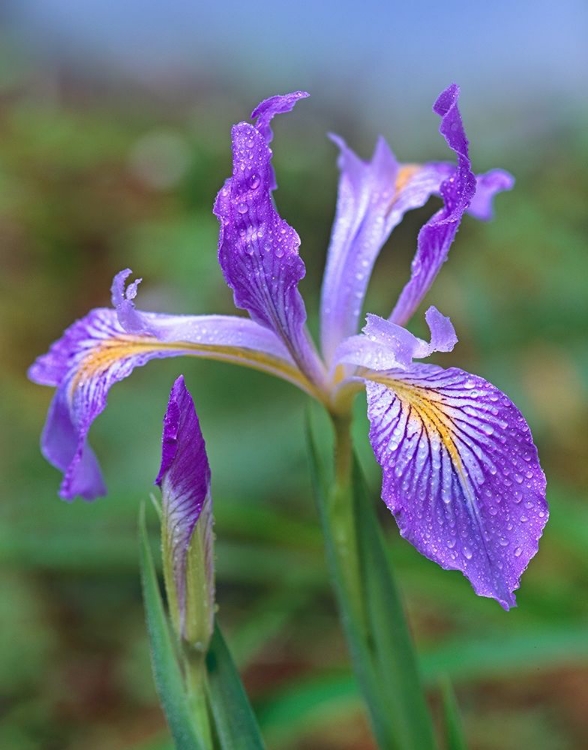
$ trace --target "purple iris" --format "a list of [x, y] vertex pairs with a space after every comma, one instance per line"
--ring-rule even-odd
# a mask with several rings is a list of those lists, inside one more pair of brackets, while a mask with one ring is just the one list
[[[264, 100], [252, 114], [256, 124], [238, 123], [232, 130], [233, 172], [218, 194], [213, 211], [220, 221], [219, 261], [238, 308], [248, 311], [249, 318], [226, 316], [176, 316], [138, 311], [134, 305], [138, 281], [124, 287], [130, 271], [118, 273], [112, 286], [113, 309], [96, 309], [74, 324], [29, 371], [33, 381], [57, 387], [41, 443], [46, 458], [65, 473], [59, 494], [68, 500], [78, 494], [89, 500], [105, 491], [98, 464], [86, 440], [91, 421], [105, 408], [108, 388], [150, 359], [182, 355], [200, 356], [250, 366], [288, 380], [319, 400], [334, 415], [349, 414], [355, 393], [366, 387], [371, 445], [383, 471], [382, 497], [396, 518], [401, 532], [421, 553], [448, 569], [462, 570], [478, 594], [496, 598], [505, 609], [515, 604], [513, 591], [536, 548], [548, 515], [545, 499], [545, 480], [526, 421], [506, 396], [486, 381], [463, 371], [413, 362], [438, 351], [451, 351], [457, 340], [451, 321], [432, 307], [424, 314], [431, 333], [427, 343], [404, 328], [425, 296], [445, 260], [465, 211], [481, 219], [490, 219], [492, 196], [512, 187], [512, 176], [498, 169], [476, 177], [471, 169], [467, 141], [458, 107], [458, 86], [452, 85], [441, 94], [433, 108], [441, 119], [440, 130], [458, 162], [400, 165], [382, 138], [369, 162], [362, 161], [338, 138], [340, 177], [337, 206], [322, 290], [320, 355], [306, 328], [306, 310], [297, 286], [305, 272], [296, 231], [279, 216], [272, 197], [276, 184], [272, 161], [270, 122], [275, 114], [289, 112], [306, 93], [297, 92]], [[357, 329], [369, 279], [381, 247], [408, 210], [424, 205], [432, 194], [439, 195], [444, 204], [421, 229], [409, 279], [388, 318], [369, 315], [362, 333]]]
[[163, 423], [161, 467], [156, 481], [162, 492], [163, 565], [170, 609], [179, 634], [193, 644], [206, 642], [212, 632], [214, 609], [214, 590], [212, 526], [212, 503], [210, 493], [211, 476], [204, 441], [192, 398], [181, 375], [173, 385]]

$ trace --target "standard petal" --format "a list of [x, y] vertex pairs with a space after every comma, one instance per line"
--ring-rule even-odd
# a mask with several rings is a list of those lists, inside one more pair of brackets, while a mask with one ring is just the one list
[[401, 534], [423, 554], [447, 569], [461, 570], [479, 595], [496, 598], [505, 609], [515, 605], [514, 591], [519, 585], [520, 577], [538, 548], [538, 541], [548, 517], [545, 495], [545, 480], [527, 424], [519, 411], [503, 393], [481, 378], [453, 368], [446, 370], [432, 365], [413, 365], [410, 370], [375, 374], [366, 382], [371, 445], [383, 471], [382, 497], [396, 518]]
[[453, 165], [442, 163], [432, 163], [420, 165], [399, 165], [384, 139], [379, 138], [371, 162], [363, 162], [339, 137], [331, 136], [340, 149], [339, 163], [340, 175], [336, 214], [328, 253], [321, 298], [321, 336], [323, 352], [327, 361], [331, 360], [336, 347], [344, 338], [355, 333], [370, 276], [380, 250], [392, 231], [400, 222], [407, 211], [424, 205], [433, 193], [437, 193], [441, 184], [455, 169]]
[[[211, 476], [204, 441], [192, 398], [181, 375], [172, 388], [163, 424], [161, 468], [155, 482], [162, 490], [164, 550], [164, 571], [169, 563], [169, 578], [166, 582], [168, 591], [173, 591], [176, 607], [173, 614], [177, 619], [179, 632], [184, 638], [188, 636], [187, 628], [211, 633], [214, 608], [214, 591], [212, 521], [210, 487]], [[188, 570], [188, 554], [193, 549], [193, 562], [200, 579], [205, 582], [204, 589], [190, 592], [198, 611], [197, 617], [187, 624], [188, 593], [186, 589]], [[201, 545], [193, 545], [193, 536], [198, 523]]]
[[471, 169], [468, 151], [468, 144], [458, 107], [459, 89], [456, 85], [452, 85], [441, 94], [434, 106], [434, 111], [442, 118], [439, 130], [449, 146], [456, 154], [458, 162], [457, 170], [441, 183], [440, 192], [445, 205], [422, 228], [419, 233], [416, 254], [413, 260], [411, 270], [411, 278], [404, 288], [390, 317], [391, 322], [403, 325], [408, 321], [429, 289], [446, 258], [464, 213], [468, 209], [476, 190], [476, 178]]
[[59, 494], [65, 499], [73, 499], [77, 494], [89, 500], [106, 492], [95, 457], [87, 443], [87, 436], [92, 422], [105, 408], [110, 387], [130, 374], [135, 367], [143, 365], [153, 359], [180, 356], [197, 356], [248, 366], [284, 378], [317, 397], [314, 387], [301, 374], [285, 348], [273, 333], [250, 320], [227, 316], [177, 316], [140, 312], [125, 306], [125, 316], [131, 316], [134, 333], [127, 332], [120, 323], [120, 313], [112, 309], [96, 309], [67, 329], [60, 340], [53, 344], [48, 353], [39, 357], [29, 370], [30, 380], [58, 388], [49, 413], [42, 440], [42, 449], [46, 458], [65, 474]]
[[232, 132], [233, 164], [233, 176], [226, 181], [215, 202], [214, 212], [220, 222], [219, 243], [219, 260], [225, 279], [233, 291], [236, 306], [248, 311], [253, 320], [273, 331], [283, 342], [302, 371], [319, 384], [324, 378], [323, 369], [306, 330], [306, 310], [297, 285], [305, 274], [305, 266], [298, 252], [300, 240], [294, 229], [280, 217], [273, 203], [272, 192], [275, 186], [271, 162], [272, 152], [266, 141], [270, 134], [269, 121], [277, 112], [290, 110], [300, 96], [274, 97], [258, 107], [261, 131], [253, 125], [243, 122], [234, 126]]

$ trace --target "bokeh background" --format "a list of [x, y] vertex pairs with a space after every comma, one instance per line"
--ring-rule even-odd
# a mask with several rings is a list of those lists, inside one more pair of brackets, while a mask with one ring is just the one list
[[[451, 80], [462, 85], [462, 108], [477, 172], [499, 165], [516, 174], [517, 189], [498, 198], [495, 221], [484, 226], [466, 217], [448, 262], [427, 300], [453, 319], [461, 344], [438, 362], [478, 372], [506, 391], [520, 406], [532, 427], [548, 478], [552, 518], [518, 595], [519, 608], [507, 614], [493, 601], [476, 598], [461, 574], [439, 570], [399, 538], [392, 518], [382, 509], [384, 524], [435, 711], [439, 680], [448, 675], [456, 688], [470, 745], [477, 750], [561, 750], [588, 746], [588, 433], [587, 258], [588, 224], [588, 7], [583, 0], [416, 3], [335, 0], [282, 4], [259, 0], [207, 3], [190, 0], [4, 0], [0, 6], [0, 426], [2, 476], [0, 514], [0, 747], [17, 750], [168, 750], [170, 746], [152, 685], [138, 579], [136, 524], [139, 504], [148, 500], [158, 467], [161, 419], [173, 379], [183, 371], [200, 413], [214, 473], [219, 613], [272, 749], [372, 749], [337, 623], [308, 479], [303, 432], [305, 398], [291, 387], [257, 373], [196, 360], [154, 362], [112, 390], [109, 407], [92, 428], [92, 442], [102, 461], [110, 492], [100, 502], [65, 504], [57, 498], [59, 475], [39, 456], [38, 440], [51, 392], [26, 381], [26, 368], [72, 321], [94, 306], [108, 305], [111, 276], [126, 266], [142, 277], [141, 307], [172, 312], [232, 312], [232, 301], [216, 263], [217, 226], [210, 207], [230, 167], [229, 130], [263, 97], [303, 87], [313, 96], [275, 126], [279, 211], [300, 233], [308, 272], [302, 286], [315, 331], [319, 287], [336, 194], [335, 148], [324, 135], [335, 130], [367, 159], [380, 132], [404, 162], [448, 157], [430, 105]], [[386, 315], [407, 276], [419, 226], [439, 204], [432, 202], [397, 228], [376, 269], [366, 308]], [[375, 494], [380, 476], [368, 446], [362, 399], [357, 404], [356, 443]]]

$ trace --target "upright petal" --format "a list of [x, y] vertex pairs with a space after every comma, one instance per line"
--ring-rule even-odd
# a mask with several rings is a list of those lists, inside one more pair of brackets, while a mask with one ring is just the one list
[[411, 268], [411, 278], [404, 288], [390, 317], [392, 322], [403, 325], [408, 321], [429, 289], [447, 256], [448, 252], [459, 227], [464, 212], [468, 209], [476, 190], [476, 178], [471, 169], [468, 151], [468, 144], [458, 107], [459, 89], [456, 85], [452, 85], [441, 94], [434, 106], [434, 110], [441, 118], [440, 132], [445, 138], [450, 148], [456, 153], [458, 162], [457, 170], [445, 179], [440, 186], [440, 192], [445, 205], [422, 228], [418, 236], [417, 249]]
[[248, 311], [253, 320], [274, 332], [283, 342], [302, 371], [319, 384], [323, 379], [322, 367], [311, 343], [305, 326], [306, 314], [304, 303], [298, 289], [298, 284], [305, 274], [305, 266], [298, 252], [300, 240], [294, 229], [280, 217], [273, 203], [272, 194], [275, 184], [271, 162], [272, 152], [267, 143], [272, 134], [268, 124], [275, 113], [289, 111], [303, 94], [299, 93], [273, 98], [261, 104], [256, 111], [259, 116], [259, 126], [243, 122], [234, 126], [232, 132], [233, 176], [226, 181], [215, 202], [214, 212], [220, 222], [219, 243], [219, 261], [227, 283], [233, 289], [235, 305]]
[[323, 353], [328, 363], [332, 360], [335, 349], [344, 338], [355, 333], [372, 270], [380, 250], [392, 231], [400, 222], [407, 211], [424, 205], [432, 194], [437, 192], [441, 183], [454, 169], [452, 165], [440, 163], [417, 165], [399, 165], [383, 138], [379, 139], [370, 162], [363, 162], [338, 136], [330, 136], [340, 149], [339, 166], [341, 172], [339, 184], [336, 215], [331, 237], [321, 295], [321, 336]]
[[[120, 286], [123, 278], [119, 273], [113, 285], [115, 302], [124, 302], [123, 312], [104, 308], [94, 310], [68, 328], [60, 339], [52, 345], [48, 353], [39, 357], [29, 370], [29, 377], [36, 383], [57, 387], [42, 436], [42, 449], [46, 459], [64, 473], [60, 494], [65, 499], [72, 499], [77, 495], [89, 500], [106, 492], [97, 461], [86, 441], [92, 421], [106, 408], [108, 391], [113, 384], [127, 377], [135, 367], [143, 365], [153, 359], [187, 355], [220, 360], [251, 367], [276, 375], [296, 384], [316, 397], [316, 391], [299, 371], [286, 349], [273, 333], [250, 320], [227, 316], [178, 316], [139, 312], [131, 304], [136, 288], [132, 285], [129, 297]], [[121, 324], [121, 319], [133, 332], [129, 333]]]
[[496, 598], [505, 609], [515, 605], [514, 591], [519, 585], [520, 577], [536, 551], [548, 514], [545, 498], [545, 480], [527, 424], [519, 411], [503, 393], [481, 378], [453, 368], [446, 370], [432, 365], [414, 365], [408, 370], [372, 374], [366, 382], [372, 448], [383, 470], [382, 497], [396, 518], [401, 533], [423, 554], [447, 569], [461, 570], [479, 595]]
[[[161, 466], [156, 481], [162, 492], [163, 557], [167, 591], [173, 618], [179, 634], [191, 643], [204, 647], [211, 634], [214, 614], [214, 587], [212, 521], [210, 486], [211, 476], [204, 441], [192, 398], [181, 375], [172, 387], [163, 425]], [[200, 584], [187, 589], [188, 580]]]
[[[340, 173], [336, 215], [333, 226], [321, 296], [321, 338], [323, 353], [327, 362], [332, 362], [335, 349], [343, 339], [355, 333], [373, 267], [381, 249], [393, 230], [401, 221], [407, 211], [423, 206], [433, 194], [438, 194], [444, 181], [455, 177], [456, 165], [442, 162], [433, 162], [422, 164], [399, 164], [383, 138], [379, 138], [371, 162], [363, 162], [338, 136], [330, 136], [340, 149], [339, 163]], [[512, 187], [512, 178], [500, 169], [477, 177], [478, 190], [470, 211], [477, 219], [491, 218], [491, 203], [495, 193]]]

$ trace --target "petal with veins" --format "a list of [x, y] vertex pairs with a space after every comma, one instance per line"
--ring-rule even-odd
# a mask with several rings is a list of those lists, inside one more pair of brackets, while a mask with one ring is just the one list
[[514, 591], [519, 585], [520, 577], [535, 553], [548, 513], [545, 497], [545, 480], [527, 424], [518, 410], [504, 394], [483, 379], [460, 370], [418, 364], [408, 370], [374, 374], [366, 381], [371, 445], [383, 471], [382, 497], [396, 518], [401, 534], [423, 554], [447, 569], [461, 570], [479, 595], [496, 598], [505, 609], [515, 605]]
[[[115, 300], [124, 302], [123, 312], [103, 308], [94, 310], [68, 328], [60, 339], [52, 345], [48, 353], [39, 357], [29, 370], [29, 376], [34, 382], [57, 387], [42, 438], [42, 450], [47, 459], [64, 473], [60, 494], [64, 499], [71, 499], [77, 495], [91, 499], [106, 492], [96, 459], [87, 443], [87, 435], [92, 422], [105, 408], [110, 387], [130, 374], [135, 367], [143, 365], [153, 359], [180, 356], [198, 356], [248, 366], [284, 378], [316, 396], [313, 387], [299, 371], [284, 346], [273, 333], [250, 320], [228, 316], [179, 316], [140, 312], [134, 309], [131, 300], [137, 287], [132, 287], [131, 295], [118, 299], [118, 286]], [[120, 317], [127, 323], [134, 332], [130, 333], [121, 326]]]

